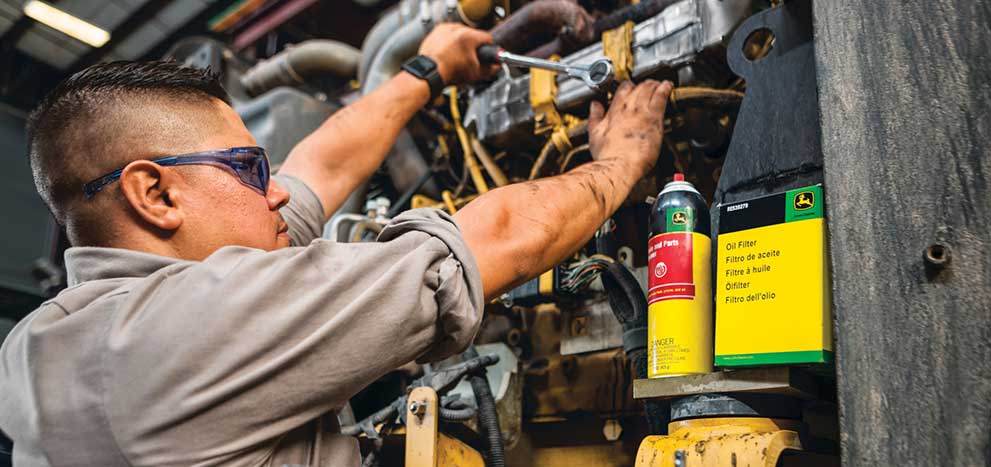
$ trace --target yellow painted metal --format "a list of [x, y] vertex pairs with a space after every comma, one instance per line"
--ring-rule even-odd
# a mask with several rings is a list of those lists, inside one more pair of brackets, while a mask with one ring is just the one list
[[438, 467], [484, 467], [484, 460], [481, 454], [477, 451], [459, 440], [440, 433], [438, 439]]
[[452, 215], [456, 213], [457, 208], [456, 208], [452, 194], [449, 190], [444, 190], [442, 193], [442, 198], [445, 206]]
[[462, 18], [466, 20], [472, 26], [476, 26], [487, 17], [493, 11], [494, 5], [494, 0], [458, 0], [458, 9]]
[[489, 189], [473, 153], [468, 134], [461, 122], [461, 116], [457, 101], [457, 88], [453, 85], [450, 89], [450, 108], [453, 119], [456, 132], [462, 148], [465, 163], [468, 167], [469, 172], [479, 194], [486, 193]]
[[407, 400], [406, 415], [407, 420], [406, 429], [405, 463], [406, 467], [438, 467], [438, 397], [435, 391], [429, 387], [418, 387], [412, 390]]
[[[798, 433], [800, 423], [795, 421], [765, 418], [739, 418], [725, 417], [677, 421], [669, 424], [669, 436], [648, 436], [640, 444], [635, 467], [653, 467], [679, 465], [686, 467], [747, 466], [775, 467], [784, 450], [802, 451], [802, 447]], [[674, 463], [678, 458], [682, 459], [680, 464]]]
[[602, 34], [603, 54], [612, 61], [614, 69], [614, 75], [617, 80], [630, 80], [633, 67], [634, 56], [631, 49], [633, 37], [633, 32], [634, 22], [628, 21], [623, 25], [611, 30], [604, 31]]
[[450, 204], [443, 200], [439, 201], [423, 195], [414, 195], [411, 201], [411, 209], [426, 208], [446, 209], [453, 214], [457, 210], [476, 198], [475, 194], [455, 199], [452, 194], [448, 191], [446, 196], [449, 197]]

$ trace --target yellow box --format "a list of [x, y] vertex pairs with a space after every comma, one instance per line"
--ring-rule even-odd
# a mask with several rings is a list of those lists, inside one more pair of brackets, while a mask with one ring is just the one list
[[786, 364], [826, 363], [833, 359], [832, 325], [826, 232], [823, 215], [822, 186], [815, 185], [744, 201], [720, 205], [716, 286], [715, 365], [723, 367], [756, 366]]

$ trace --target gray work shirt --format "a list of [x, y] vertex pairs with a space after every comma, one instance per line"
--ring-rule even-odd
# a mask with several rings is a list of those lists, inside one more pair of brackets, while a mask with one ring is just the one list
[[282, 176], [278, 181], [291, 192], [291, 202], [282, 212], [295, 246], [271, 252], [236, 246], [223, 247], [200, 263], [121, 249], [82, 247], [65, 252], [70, 287], [35, 310], [12, 331], [0, 350], [0, 429], [14, 440], [15, 466], [213, 466], [357, 466], [360, 462], [356, 439], [340, 435], [333, 418], [325, 416], [375, 379], [412, 360], [431, 360], [452, 355], [466, 347], [479, 327], [484, 298], [478, 269], [452, 218], [437, 210], [413, 210], [396, 217], [373, 243], [336, 243], [316, 238], [322, 226], [322, 209], [316, 196], [300, 180]]

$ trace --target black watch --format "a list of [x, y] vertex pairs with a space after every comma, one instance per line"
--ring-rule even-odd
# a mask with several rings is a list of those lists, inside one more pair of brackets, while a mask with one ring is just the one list
[[444, 81], [439, 72], [436, 62], [427, 56], [422, 55], [417, 55], [404, 63], [401, 68], [405, 71], [418, 78], [425, 80], [429, 86], [432, 100], [440, 95], [444, 87]]

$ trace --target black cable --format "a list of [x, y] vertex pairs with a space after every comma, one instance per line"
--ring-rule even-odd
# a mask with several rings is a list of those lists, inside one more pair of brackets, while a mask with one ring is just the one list
[[[613, 312], [623, 329], [623, 347], [635, 378], [642, 379], [647, 377], [647, 354], [646, 350], [648, 305], [642, 289], [630, 271], [618, 261], [610, 264], [601, 272], [601, 279]], [[644, 405], [650, 434], [666, 434], [669, 417], [667, 404], [654, 401], [646, 401]]]
[[457, 408], [459, 409], [439, 407], [439, 415], [442, 420], [453, 422], [461, 422], [469, 420], [476, 416], [477, 410], [473, 407]]
[[[477, 414], [478, 424], [486, 441], [486, 450], [485, 455], [486, 467], [505, 467], [504, 442], [502, 438], [498, 415], [496, 410], [495, 399], [487, 380], [484, 369], [471, 373], [468, 378], [473, 390], [478, 408]], [[478, 354], [473, 345], [463, 354], [467, 358], [476, 358]]]

